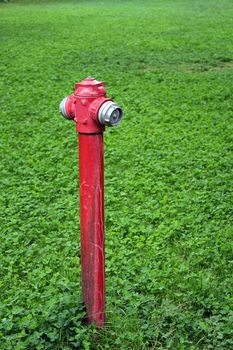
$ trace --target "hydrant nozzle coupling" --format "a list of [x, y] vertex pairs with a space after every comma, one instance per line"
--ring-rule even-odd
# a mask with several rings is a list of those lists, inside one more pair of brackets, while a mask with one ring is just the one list
[[101, 106], [98, 112], [98, 118], [100, 123], [104, 125], [111, 126], [117, 126], [120, 122], [122, 118], [123, 114], [123, 112], [121, 108], [115, 103], [110, 100], [105, 102], [101, 105]]
[[72, 120], [73, 120], [75, 115], [74, 106], [74, 96], [72, 95], [65, 97], [61, 102], [59, 106], [59, 111], [62, 116], [67, 119]]

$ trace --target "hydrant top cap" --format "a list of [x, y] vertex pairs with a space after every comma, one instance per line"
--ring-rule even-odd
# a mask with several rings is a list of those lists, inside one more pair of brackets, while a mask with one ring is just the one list
[[81, 85], [82, 86], [89, 86], [104, 85], [104, 82], [103, 81], [99, 81], [92, 77], [88, 77], [84, 79], [81, 82], [75, 83], [75, 88], [76, 88]]
[[75, 94], [76, 96], [85, 97], [92, 97], [105, 96], [106, 94], [105, 86], [104, 82], [102, 82], [98, 81], [91, 77], [87, 77], [87, 78], [78, 83], [75, 84]]

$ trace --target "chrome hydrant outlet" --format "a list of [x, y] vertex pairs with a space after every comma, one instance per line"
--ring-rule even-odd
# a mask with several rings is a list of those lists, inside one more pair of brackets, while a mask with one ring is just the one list
[[115, 103], [111, 101], [106, 101], [108, 102], [103, 103], [100, 108], [98, 114], [98, 119], [101, 124], [109, 126], [117, 126], [120, 122], [123, 116], [123, 112], [121, 108]]
[[59, 111], [62, 116], [67, 119], [70, 119], [67, 113], [66, 108], [66, 104], [68, 97], [65, 97], [61, 102], [59, 106]]

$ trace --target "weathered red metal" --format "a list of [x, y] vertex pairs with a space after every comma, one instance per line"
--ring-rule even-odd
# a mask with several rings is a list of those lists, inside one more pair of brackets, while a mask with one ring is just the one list
[[87, 311], [87, 322], [90, 323], [94, 321], [99, 326], [103, 325], [105, 321], [105, 296], [104, 241], [104, 203], [103, 148], [103, 133], [98, 134], [79, 134], [79, 161], [80, 201], [80, 213], [81, 235], [81, 251], [82, 273], [82, 286], [83, 298]]
[[[106, 96], [105, 84], [90, 77], [76, 84], [74, 94], [67, 97], [61, 102], [60, 111], [63, 116], [69, 119], [74, 119], [79, 137], [79, 174], [80, 196], [80, 216], [81, 238], [82, 289], [82, 294], [87, 313], [86, 323], [94, 323], [99, 327], [103, 326], [105, 322], [105, 274], [104, 235], [104, 170], [103, 133], [105, 129], [105, 125], [100, 123], [98, 113], [103, 104], [110, 101]], [[112, 125], [117, 125], [122, 116], [122, 112], [120, 108], [112, 102], [111, 104], [111, 111], [106, 105], [106, 125], [111, 125], [110, 120], [114, 109], [119, 111], [112, 118], [113, 122]], [[105, 115], [101, 114], [101, 120], [105, 120]], [[119, 115], [119, 119], [116, 123], [116, 115]]]

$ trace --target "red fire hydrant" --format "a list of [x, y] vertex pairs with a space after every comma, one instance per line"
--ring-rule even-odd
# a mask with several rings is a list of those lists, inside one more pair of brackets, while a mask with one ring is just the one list
[[99, 327], [104, 325], [105, 321], [105, 264], [104, 241], [104, 165], [103, 133], [105, 130], [105, 125], [110, 126], [118, 125], [123, 115], [121, 108], [110, 99], [106, 98], [106, 92], [104, 82], [100, 82], [90, 77], [76, 84], [74, 94], [63, 99], [60, 105], [60, 112], [64, 117], [75, 121], [78, 134], [79, 144], [79, 174], [80, 196], [81, 255], [82, 285], [82, 295], [87, 314], [86, 323], [94, 323]]

